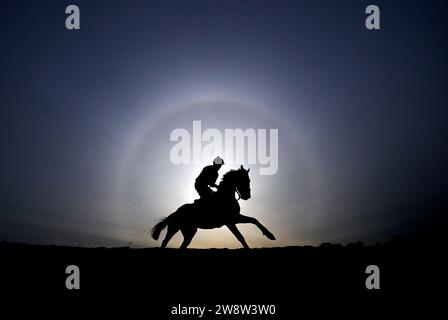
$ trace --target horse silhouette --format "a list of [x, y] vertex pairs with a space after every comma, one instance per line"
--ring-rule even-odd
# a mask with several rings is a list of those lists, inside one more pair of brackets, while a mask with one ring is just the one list
[[249, 173], [250, 169], [246, 170], [242, 165], [238, 170], [231, 170], [224, 175], [215, 193], [204, 199], [197, 200], [193, 203], [184, 204], [167, 217], [163, 219], [152, 228], [152, 237], [157, 241], [162, 230], [167, 227], [167, 232], [161, 246], [163, 249], [167, 245], [171, 238], [180, 230], [184, 238], [183, 242], [179, 248], [183, 249], [187, 248], [196, 233], [198, 228], [205, 229], [211, 229], [226, 226], [235, 236], [240, 241], [244, 248], [249, 248], [243, 236], [235, 225], [239, 223], [251, 223], [257, 226], [266, 237], [275, 241], [275, 236], [255, 218], [240, 214], [240, 207], [235, 197], [236, 191], [242, 200], [248, 200], [251, 196]]

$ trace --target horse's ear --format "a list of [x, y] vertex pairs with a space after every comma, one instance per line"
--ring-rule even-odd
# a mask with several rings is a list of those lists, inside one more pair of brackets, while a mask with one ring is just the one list
[[240, 169], [241, 170], [245, 169], [244, 168], [241, 164]]
[[246, 170], [249, 174], [250, 169], [250, 168]]

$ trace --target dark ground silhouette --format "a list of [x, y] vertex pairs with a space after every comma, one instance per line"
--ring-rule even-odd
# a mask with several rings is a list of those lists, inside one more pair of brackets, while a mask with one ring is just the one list
[[[349, 307], [370, 306], [375, 309], [385, 304], [409, 308], [410, 299], [433, 295], [444, 273], [441, 267], [441, 256], [436, 244], [429, 237], [423, 242], [421, 238], [400, 235], [383, 244], [365, 246], [361, 243], [353, 243], [345, 246], [326, 243], [316, 247], [288, 247], [245, 250], [211, 249], [190, 249], [186, 250], [151, 248], [146, 249], [114, 248], [85, 248], [54, 246], [38, 246], [0, 242], [2, 292], [7, 292], [9, 297], [29, 295], [34, 299], [38, 297], [52, 301], [62, 298], [72, 299], [77, 298], [89, 302], [108, 297], [128, 302], [147, 311], [147, 319], [183, 319], [168, 316], [173, 305], [184, 304], [214, 306], [218, 304], [276, 304], [276, 315], [265, 319], [290, 319], [292, 315], [297, 314], [297, 308], [305, 308], [309, 303], [326, 304], [330, 301], [341, 301]], [[70, 264], [78, 265], [81, 272], [81, 291], [69, 291], [65, 289], [65, 267]], [[365, 289], [366, 265], [377, 264], [380, 269], [380, 291]], [[106, 305], [111, 311], [114, 306]], [[222, 316], [215, 319], [226, 319]]]

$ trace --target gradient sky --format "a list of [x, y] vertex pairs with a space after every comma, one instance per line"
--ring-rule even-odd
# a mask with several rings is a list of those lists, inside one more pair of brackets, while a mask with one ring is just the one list
[[[412, 231], [423, 221], [447, 209], [448, 190], [447, 95], [447, 1], [209, 1], [13, 1], [0, 2], [0, 240], [48, 244], [157, 246], [147, 232], [157, 220], [197, 197], [193, 185], [202, 165], [174, 165], [169, 161], [170, 131], [178, 127], [191, 130], [192, 120], [201, 120], [204, 128], [279, 128], [279, 170], [275, 176], [258, 176], [257, 165], [251, 165], [252, 197], [248, 202], [240, 201], [243, 213], [256, 217], [274, 232], [279, 241], [270, 242], [253, 226], [240, 226], [250, 245], [263, 246], [317, 244], [328, 241], [336, 242], [385, 240], [395, 233]], [[227, 228], [217, 230], [200, 230], [192, 243], [191, 247], [240, 247]], [[367, 31], [364, 26], [365, 7], [374, 2], [381, 11], [381, 31]], [[81, 8], [81, 31], [65, 30], [65, 6], [75, 3]], [[227, 160], [220, 173], [240, 165]], [[178, 234], [171, 245], [176, 246], [182, 238]]]

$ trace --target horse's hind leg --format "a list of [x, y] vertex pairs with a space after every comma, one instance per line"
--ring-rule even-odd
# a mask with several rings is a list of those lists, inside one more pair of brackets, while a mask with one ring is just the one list
[[197, 231], [197, 228], [195, 227], [185, 227], [180, 229], [182, 233], [184, 238], [183, 242], [180, 247], [180, 249], [186, 249], [191, 242], [193, 238]]
[[161, 247], [164, 248], [165, 248], [168, 243], [175, 234], [176, 233], [180, 230], [179, 229], [177, 226], [173, 226], [172, 224], [170, 225], [168, 225], [167, 232], [165, 237], [162, 243]]
[[230, 231], [234, 234], [236, 238], [240, 241], [244, 248], [248, 249], [249, 247], [245, 240], [244, 236], [242, 235], [238, 229], [235, 224], [230, 224], [226, 225]]
[[237, 223], [251, 223], [255, 225], [262, 231], [263, 235], [264, 235], [271, 240], [276, 240], [275, 236], [264, 226], [255, 218], [246, 216], [239, 214], [236, 220]]

